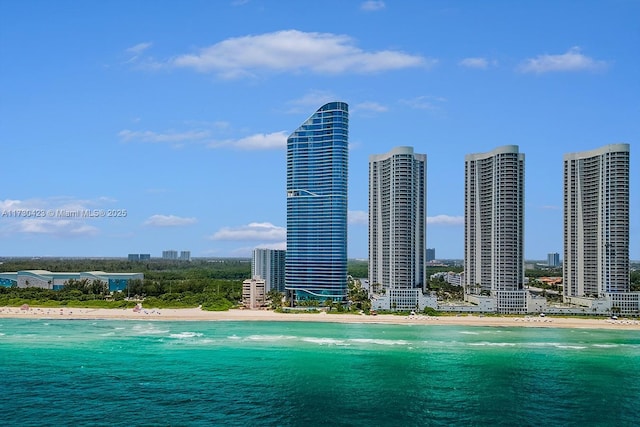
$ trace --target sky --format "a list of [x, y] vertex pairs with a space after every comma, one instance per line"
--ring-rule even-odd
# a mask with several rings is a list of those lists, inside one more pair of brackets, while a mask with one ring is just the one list
[[348, 257], [367, 259], [368, 156], [385, 153], [397, 146], [410, 146], [427, 156], [427, 243], [439, 259], [463, 258], [464, 156], [514, 144], [525, 154], [525, 259], [545, 259], [549, 252], [562, 253], [563, 154], [625, 142], [631, 145], [631, 259], [640, 259], [640, 155], [636, 152], [640, 135], [640, 0], [533, 1], [343, 0], [303, 1], [291, 0], [81, 1], [0, 0], [0, 256], [52, 256], [125, 257], [129, 253], [148, 253], [158, 258], [163, 250], [190, 250], [193, 257], [248, 257], [254, 247], [286, 248], [286, 137], [327, 101], [344, 101], [350, 105], [349, 200]]

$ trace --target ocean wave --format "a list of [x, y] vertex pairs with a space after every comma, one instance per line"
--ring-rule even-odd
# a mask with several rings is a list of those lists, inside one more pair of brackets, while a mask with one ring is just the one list
[[349, 341], [360, 343], [370, 344], [385, 345], [408, 345], [409, 343], [408, 341], [404, 340], [396, 340], [376, 339], [372, 339], [356, 338], [354, 339], [350, 339]]
[[296, 339], [297, 337], [296, 336], [278, 335], [251, 335], [246, 338], [247, 340], [256, 341], [265, 341], [270, 342]]
[[167, 330], [156, 329], [156, 327], [152, 325], [136, 325], [132, 328], [135, 333], [140, 334], [154, 334], [152, 335], [160, 334], [164, 334], [169, 332], [171, 331]]
[[490, 342], [484, 341], [486, 342], [470, 343], [467, 345], [474, 346], [480, 346], [499, 347], [512, 347], [516, 346], [516, 343], [500, 342]]
[[479, 332], [471, 331], [461, 331], [458, 333], [462, 334], [473, 335], [479, 335]]
[[172, 338], [175, 338], [182, 339], [200, 337], [204, 335], [202, 333], [190, 332], [183, 332], [181, 333], [172, 334], [168, 335]]
[[557, 345], [556, 347], [560, 349], [565, 349], [580, 350], [588, 348], [586, 346], [570, 345]]
[[301, 341], [312, 343], [323, 345], [341, 345], [345, 346], [350, 345], [344, 341], [345, 340], [330, 338], [320, 338], [310, 337], [306, 337], [301, 339], [303, 340]]

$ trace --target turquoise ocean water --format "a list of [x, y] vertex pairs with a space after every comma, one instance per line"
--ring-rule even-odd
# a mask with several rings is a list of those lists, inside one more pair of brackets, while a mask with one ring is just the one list
[[517, 425], [522, 426], [640, 426], [640, 331], [436, 326], [432, 325], [373, 325], [285, 322], [197, 322], [0, 319], [0, 420], [3, 425], [110, 425], [244, 425], [451, 426]]

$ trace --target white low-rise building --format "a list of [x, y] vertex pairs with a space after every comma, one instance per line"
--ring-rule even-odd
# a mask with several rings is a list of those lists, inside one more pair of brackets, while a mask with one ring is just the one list
[[387, 289], [385, 294], [376, 294], [371, 297], [372, 309], [377, 310], [410, 311], [414, 310], [421, 311], [428, 307], [436, 309], [438, 305], [435, 294], [424, 295], [420, 288], [401, 288], [397, 289]]

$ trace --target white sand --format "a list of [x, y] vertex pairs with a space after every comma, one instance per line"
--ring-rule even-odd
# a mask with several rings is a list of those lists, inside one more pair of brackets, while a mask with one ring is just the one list
[[129, 309], [54, 308], [42, 308], [34, 307], [24, 310], [19, 307], [0, 307], [0, 318], [39, 318], [147, 320], [192, 321], [297, 321], [320, 322], [355, 323], [446, 325], [475, 326], [500, 326], [582, 328], [595, 329], [621, 329], [640, 330], [640, 321], [621, 319], [617, 320], [605, 319], [594, 319], [527, 316], [515, 317], [480, 316], [476, 315], [444, 316], [437, 317], [421, 315], [406, 316], [388, 315], [379, 315], [375, 316], [351, 314], [305, 313], [277, 313], [266, 310], [231, 310], [223, 312], [204, 311], [197, 308], [185, 309], [151, 309], [143, 308], [139, 313]]

